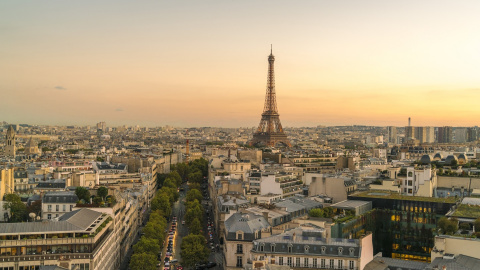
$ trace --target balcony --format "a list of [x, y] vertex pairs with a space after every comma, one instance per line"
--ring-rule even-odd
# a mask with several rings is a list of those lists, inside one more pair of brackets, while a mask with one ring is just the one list
[[94, 244], [96, 240], [92, 237], [86, 238], [79, 237], [81, 238], [60, 238], [36, 239], [14, 240], [0, 240], [0, 247], [6, 247], [25, 246], [29, 246], [52, 245], [75, 244]]
[[90, 253], [61, 253], [57, 254], [42, 254], [37, 255], [33, 254], [29, 255], [11, 255], [1, 256], [1, 262], [16, 262], [35, 261], [56, 260], [60, 260], [83, 259], [93, 259], [93, 255]]

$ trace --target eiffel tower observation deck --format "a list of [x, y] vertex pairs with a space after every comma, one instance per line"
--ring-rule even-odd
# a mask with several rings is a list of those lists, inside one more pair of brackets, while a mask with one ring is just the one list
[[259, 126], [253, 136], [250, 145], [261, 145], [274, 147], [280, 145], [290, 147], [292, 147], [282, 127], [277, 109], [275, 88], [274, 65], [275, 58], [271, 49], [271, 53], [268, 58], [269, 67], [268, 72], [266, 95], [264, 108]]

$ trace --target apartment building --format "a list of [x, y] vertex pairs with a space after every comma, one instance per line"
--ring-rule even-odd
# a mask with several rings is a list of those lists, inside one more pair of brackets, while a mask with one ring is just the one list
[[74, 192], [69, 192], [66, 191], [62, 192], [50, 192], [43, 195], [42, 202], [42, 220], [49, 220], [61, 217], [64, 214], [72, 211], [76, 204], [78, 200], [79, 200], [77, 196]]
[[225, 229], [222, 236], [226, 242], [223, 246], [224, 250], [223, 251], [225, 256], [224, 269], [242, 269], [250, 257], [250, 253], [252, 249], [254, 241], [266, 236], [270, 236], [270, 225], [263, 215], [259, 215], [235, 213], [228, 218], [225, 222]]
[[309, 269], [313, 268], [334, 269], [363, 270], [366, 264], [370, 262], [373, 258], [373, 251], [372, 234], [369, 233], [359, 239], [343, 239], [329, 238], [325, 233], [324, 229], [309, 227], [299, 227], [280, 234], [262, 238], [253, 241], [253, 246], [251, 251], [252, 261], [260, 261], [264, 264], [279, 265], [284, 265], [288, 266], [292, 269]]
[[42, 265], [54, 265], [70, 269], [74, 268], [95, 270], [100, 269], [118, 269], [119, 265], [114, 255], [116, 248], [114, 243], [112, 218], [108, 215], [88, 209], [80, 209], [63, 215], [58, 221], [48, 221], [24, 223], [7, 223], [0, 226], [0, 268], [18, 270], [37, 269]]

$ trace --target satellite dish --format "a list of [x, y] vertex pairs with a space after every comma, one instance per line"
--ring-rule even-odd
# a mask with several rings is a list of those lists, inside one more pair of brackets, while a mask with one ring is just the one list
[[29, 217], [33, 220], [35, 220], [36, 214], [32, 212], [30, 214], [29, 212]]

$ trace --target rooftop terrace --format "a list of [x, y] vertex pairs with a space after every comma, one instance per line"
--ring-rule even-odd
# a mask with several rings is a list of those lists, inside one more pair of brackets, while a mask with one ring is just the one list
[[459, 199], [454, 197], [438, 198], [432, 197], [410, 196], [405, 196], [395, 192], [387, 191], [380, 191], [374, 190], [376, 191], [365, 191], [352, 194], [351, 196], [359, 197], [374, 198], [378, 198], [398, 200], [402, 200], [423, 201], [431, 202], [446, 203], [454, 203]]

